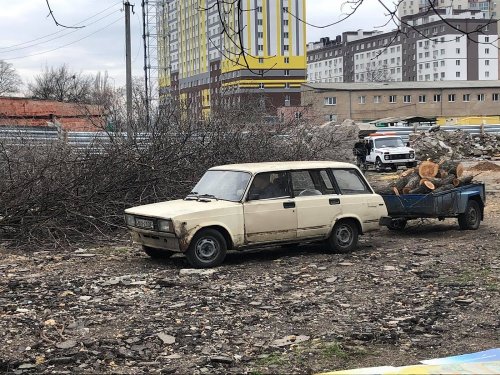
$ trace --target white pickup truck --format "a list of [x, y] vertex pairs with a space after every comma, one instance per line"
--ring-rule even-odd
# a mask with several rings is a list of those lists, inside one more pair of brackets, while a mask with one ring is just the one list
[[400, 136], [375, 133], [364, 138], [366, 146], [366, 154], [364, 162], [365, 169], [369, 166], [374, 166], [377, 171], [381, 171], [387, 168], [391, 168], [392, 170], [396, 170], [398, 166], [405, 166], [409, 168], [416, 166], [415, 153], [414, 149], [410, 148], [405, 144]]

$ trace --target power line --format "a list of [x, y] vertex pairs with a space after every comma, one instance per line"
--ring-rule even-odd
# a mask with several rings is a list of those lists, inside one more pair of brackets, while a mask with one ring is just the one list
[[36, 56], [48, 53], [61, 49], [79, 42], [92, 36], [108, 28], [123, 19], [123, 17], [120, 17], [120, 18], [99, 29], [92, 33], [87, 35], [86, 36], [74, 41], [53, 49], [33, 54], [32, 54], [10, 58], [5, 58], [1, 60], [5, 61], [20, 59], [35, 56]]
[[[76, 29], [72, 31], [70, 31], [63, 35], [49, 39], [45, 41], [38, 43], [30, 44], [26, 46], [17, 48], [14, 48], [6, 50], [0, 51], [0, 55], [2, 53], [7, 53], [16, 51], [30, 48], [39, 46], [55, 40], [63, 38], [68, 36], [79, 31], [81, 31], [81, 27], [80, 29]], [[84, 26], [89, 26], [93, 25], [115, 14], [115, 11], [112, 12]]]
[[[42, 36], [28, 41], [16, 44], [10, 46], [0, 47], [0, 50], [13, 48], [24, 45], [30, 43], [56, 35], [67, 31], [65, 30], [61, 30]], [[117, 5], [121, 4], [121, 1], [120, 1], [101, 11], [73, 25], [75, 26], [79, 25], [91, 19], [92, 19], [101, 14], [116, 6]], [[85, 25], [83, 26], [87, 26], [89, 25]]]

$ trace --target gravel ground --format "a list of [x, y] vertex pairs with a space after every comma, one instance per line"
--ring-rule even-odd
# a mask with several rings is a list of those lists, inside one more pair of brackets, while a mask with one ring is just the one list
[[420, 360], [483, 350], [499, 346], [500, 314], [500, 262], [498, 249], [500, 244], [500, 172], [483, 174], [489, 189], [485, 220], [477, 231], [459, 231], [456, 220], [413, 222], [405, 232], [396, 234], [384, 229], [361, 238], [359, 248], [348, 255], [329, 254], [320, 244], [230, 254], [222, 267], [208, 270], [191, 270], [182, 256], [163, 262], [150, 260], [134, 246], [124, 245], [66, 250], [36, 251], [29, 253], [0, 249], [0, 373], [175, 373], [198, 374], [221, 373], [307, 373], [369, 366], [417, 364]]

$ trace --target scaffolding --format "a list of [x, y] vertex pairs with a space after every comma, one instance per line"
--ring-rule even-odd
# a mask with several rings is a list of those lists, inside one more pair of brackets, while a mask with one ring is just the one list
[[[159, 48], [161, 48], [159, 43], [161, 38], [163, 24], [163, 9], [165, 5], [165, 0], [156, 0], [154, 1], [142, 0], [143, 30], [144, 62], [144, 75], [146, 108], [148, 115], [153, 109], [158, 107], [159, 91]], [[148, 122], [149, 125], [149, 117]]]

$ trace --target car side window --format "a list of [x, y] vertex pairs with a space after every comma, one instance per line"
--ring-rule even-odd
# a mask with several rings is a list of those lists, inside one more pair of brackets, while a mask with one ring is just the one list
[[287, 172], [266, 172], [255, 175], [249, 190], [248, 196], [248, 200], [256, 200], [282, 198], [287, 198], [291, 196], [288, 181]]
[[357, 171], [353, 169], [332, 169], [333, 174], [336, 182], [342, 194], [346, 195], [363, 194], [372, 194], [369, 188], [365, 182], [361, 177]]
[[299, 171], [292, 171], [291, 175], [294, 197], [332, 194], [336, 194], [335, 189], [326, 170], [301, 170]]

